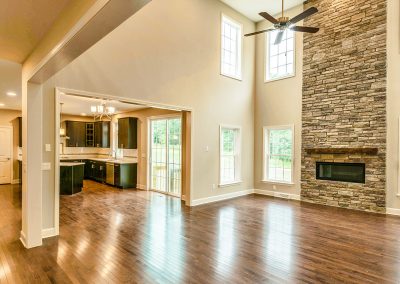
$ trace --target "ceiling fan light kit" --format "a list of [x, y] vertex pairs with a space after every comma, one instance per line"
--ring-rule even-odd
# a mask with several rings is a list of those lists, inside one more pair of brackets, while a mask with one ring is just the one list
[[296, 32], [315, 33], [319, 31], [319, 28], [313, 27], [296, 26], [296, 22], [297, 23], [305, 19], [318, 12], [318, 9], [314, 7], [309, 8], [298, 15], [292, 18], [286, 17], [284, 14], [284, 0], [282, 0], [282, 12], [281, 16], [277, 19], [272, 16], [266, 12], [259, 13], [263, 18], [272, 23], [274, 28], [268, 29], [247, 34], [244, 36], [251, 36], [272, 31], [279, 31], [279, 32], [274, 43], [276, 45], [280, 44], [283, 38], [284, 32], [287, 30], [291, 30]]

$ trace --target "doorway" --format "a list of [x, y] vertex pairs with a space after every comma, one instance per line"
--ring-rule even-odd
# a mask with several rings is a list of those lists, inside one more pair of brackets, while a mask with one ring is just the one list
[[12, 135], [12, 129], [11, 127], [1, 126], [0, 129], [0, 180], [0, 184], [10, 184], [12, 179], [12, 149], [13, 145], [12, 140], [13, 142]]
[[155, 118], [150, 120], [150, 130], [149, 141], [150, 152], [149, 162], [150, 172], [149, 185], [151, 190], [162, 192], [171, 195], [179, 197], [181, 196], [182, 173], [182, 121], [181, 117], [169, 117], [167, 118]]

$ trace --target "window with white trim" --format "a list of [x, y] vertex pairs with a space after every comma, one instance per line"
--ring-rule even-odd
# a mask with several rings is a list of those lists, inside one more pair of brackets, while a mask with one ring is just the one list
[[267, 55], [266, 62], [266, 81], [271, 81], [291, 77], [295, 75], [295, 39], [294, 32], [290, 30], [285, 30], [281, 43], [275, 46], [275, 40], [279, 32], [280, 31], [275, 31], [269, 32], [266, 36]]
[[221, 126], [220, 129], [220, 185], [224, 185], [236, 183], [240, 182], [241, 178], [241, 172], [240, 168], [241, 164], [241, 131], [240, 127]]
[[242, 25], [230, 18], [222, 14], [221, 31], [221, 74], [235, 79], [241, 79], [242, 75], [241, 65], [242, 55]]
[[279, 126], [277, 127], [264, 127], [264, 181], [284, 183], [293, 183], [293, 154], [294, 126]]

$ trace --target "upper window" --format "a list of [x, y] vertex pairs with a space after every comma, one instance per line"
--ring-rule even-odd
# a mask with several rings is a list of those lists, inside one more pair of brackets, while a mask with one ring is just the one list
[[239, 23], [229, 18], [222, 14], [221, 33], [221, 74], [230, 77], [241, 80], [242, 74], [241, 67], [242, 53], [242, 25]]
[[280, 31], [273, 31], [267, 34], [266, 39], [267, 45], [266, 70], [266, 81], [271, 81], [289, 77], [294, 76], [295, 72], [295, 48], [294, 43], [295, 41], [294, 32], [290, 30], [285, 30], [281, 43], [277, 45], [275, 43], [276, 38], [279, 32]]
[[293, 126], [284, 126], [280, 127], [264, 127], [264, 181], [288, 183], [293, 183], [293, 137], [294, 133]]
[[241, 177], [240, 173], [241, 155], [241, 131], [239, 127], [233, 127], [221, 126], [220, 129], [220, 185], [224, 185], [229, 184], [240, 182]]

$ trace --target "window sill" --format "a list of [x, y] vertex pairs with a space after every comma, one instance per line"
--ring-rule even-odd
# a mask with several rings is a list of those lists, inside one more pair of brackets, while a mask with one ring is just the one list
[[265, 183], [276, 184], [287, 185], [289, 186], [296, 185], [292, 182], [276, 181], [272, 180], [263, 180], [260, 182]]
[[239, 81], [242, 81], [242, 77], [241, 76], [239, 77], [229, 75], [221, 73], [220, 75], [225, 77]]
[[236, 182], [223, 183], [218, 185], [219, 188], [227, 187], [237, 185], [242, 183], [242, 181], [234, 181]]
[[265, 78], [264, 83], [268, 83], [282, 80], [295, 77], [296, 76], [295, 72], [294, 74], [283, 77], [272, 79], [266, 79]]

